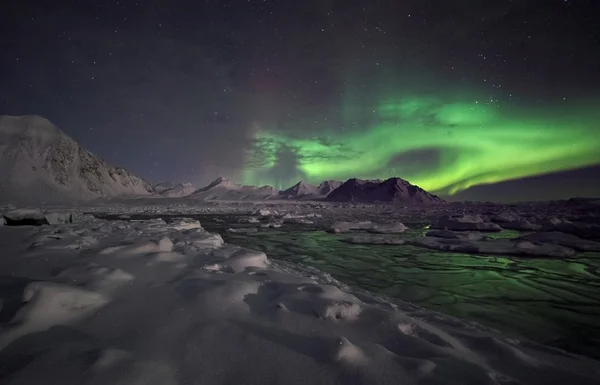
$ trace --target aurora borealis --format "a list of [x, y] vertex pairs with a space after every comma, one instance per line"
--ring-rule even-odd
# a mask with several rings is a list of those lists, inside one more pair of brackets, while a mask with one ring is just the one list
[[[450, 195], [476, 185], [493, 183], [593, 165], [600, 162], [600, 136], [598, 129], [600, 115], [591, 103], [580, 106], [565, 103], [560, 109], [547, 108], [543, 110], [510, 108], [503, 109], [493, 102], [463, 101], [445, 102], [437, 98], [415, 97], [381, 103], [372, 111], [376, 118], [370, 126], [346, 131], [321, 131], [309, 135], [295, 134], [291, 135], [261, 127], [255, 134], [255, 146], [249, 155], [249, 161], [244, 173], [244, 182], [250, 184], [270, 184], [282, 187], [302, 178], [314, 184], [329, 179], [344, 180], [353, 177], [377, 179], [399, 176], [430, 191], [445, 195]], [[277, 174], [277, 166], [286, 160], [286, 154], [295, 161], [289, 164], [283, 178]]]
[[600, 127], [600, 88], [600, 56], [596, 0], [208, 0], [190, 3], [177, 0], [61, 2], [21, 0], [6, 10], [7, 19], [0, 27], [7, 36], [0, 61], [0, 114], [45, 116], [89, 151], [152, 182], [189, 182], [201, 188], [220, 176], [241, 183], [288, 188], [302, 179], [314, 184], [331, 179], [400, 177], [451, 200], [537, 200], [600, 195]]

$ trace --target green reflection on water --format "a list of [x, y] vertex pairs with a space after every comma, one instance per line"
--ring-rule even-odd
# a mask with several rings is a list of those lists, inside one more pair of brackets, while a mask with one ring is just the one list
[[[256, 227], [251, 224], [239, 224], [232, 216], [219, 215], [221, 221], [215, 221], [215, 215], [182, 215], [198, 218], [206, 230], [220, 233], [226, 242], [265, 252], [269, 257], [316, 267], [344, 283], [389, 296], [461, 318], [476, 321], [507, 333], [600, 359], [600, 253], [582, 253], [571, 259], [566, 260], [501, 256], [483, 256], [440, 252], [408, 245], [359, 245], [342, 242], [349, 234], [331, 234], [297, 225], [285, 225], [280, 229], [260, 229], [255, 233], [244, 234], [227, 232], [228, 227]], [[514, 231], [503, 231], [492, 235], [496, 238], [513, 238], [520, 234]], [[408, 231], [400, 236], [408, 238], [423, 235], [425, 229]], [[136, 219], [149, 218], [137, 215]]]
[[[444, 313], [479, 322], [505, 332], [591, 356], [600, 358], [600, 255], [590, 253], [582, 254], [571, 260], [565, 260], [500, 256], [482, 256], [439, 252], [407, 245], [398, 246], [380, 245], [352, 245], [342, 241], [348, 234], [331, 234], [294, 226], [286, 226], [279, 230], [266, 230], [250, 234], [232, 234], [218, 228], [227, 242], [266, 252], [270, 257], [317, 267], [344, 283], [387, 295]], [[495, 237], [508, 238], [518, 236], [518, 232], [501, 232]], [[420, 236], [422, 231], [410, 231], [402, 237]]]

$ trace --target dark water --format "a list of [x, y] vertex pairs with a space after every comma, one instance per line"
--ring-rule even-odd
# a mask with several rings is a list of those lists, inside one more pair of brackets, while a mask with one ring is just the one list
[[[266, 252], [269, 257], [316, 267], [345, 283], [458, 317], [475, 321], [512, 335], [523, 337], [591, 357], [600, 358], [600, 253], [582, 253], [571, 259], [551, 259], [473, 255], [439, 252], [407, 245], [357, 245], [341, 242], [349, 234], [331, 234], [298, 225], [285, 225], [279, 229], [261, 229], [257, 232], [245, 234], [226, 232], [229, 227], [256, 227], [255, 224], [236, 224], [232, 216], [195, 216], [208, 231], [220, 232], [226, 242]], [[421, 235], [422, 230], [411, 230], [401, 236], [410, 237]], [[504, 237], [518, 236], [517, 232], [504, 232], [495, 236]]]

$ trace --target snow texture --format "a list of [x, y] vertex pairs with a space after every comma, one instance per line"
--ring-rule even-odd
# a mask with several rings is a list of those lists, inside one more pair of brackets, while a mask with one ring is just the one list
[[44, 213], [42, 211], [35, 209], [15, 209], [6, 212], [0, 216], [3, 220], [3, 224], [11, 225], [15, 226], [22, 225], [38, 226], [50, 224], [52, 225], [57, 224], [73, 223], [73, 212], [51, 211]]
[[438, 220], [433, 226], [434, 228], [455, 231], [489, 231], [493, 232], [503, 230], [498, 224], [487, 222], [479, 215], [469, 214], [458, 216], [447, 215], [440, 218]]
[[81, 147], [72, 139], [46, 119], [36, 116], [0, 116], [0, 200], [19, 202], [58, 202], [86, 200], [102, 197], [141, 195], [149, 195], [153, 193], [153, 188], [147, 181], [134, 175], [122, 168], [111, 165]]
[[502, 228], [507, 229], [519, 231], [533, 231], [540, 230], [543, 226], [536, 224], [532, 223], [515, 213], [509, 212], [503, 212], [498, 215], [492, 217], [491, 221], [499, 224]]
[[485, 237], [482, 233], [475, 231], [461, 231], [455, 232], [457, 231], [443, 230], [429, 230], [425, 235], [429, 237], [433, 237], [449, 239], [475, 240], [474, 241], [485, 239]]
[[25, 208], [21, 209], [15, 209], [4, 213], [3, 216], [7, 225], [41, 225], [48, 224], [48, 221], [45, 216], [41, 211], [34, 209], [28, 209]]
[[51, 211], [53, 212], [46, 212], [44, 215], [49, 225], [63, 224], [72, 223], [73, 221], [73, 214], [70, 212]]
[[[4, 303], [20, 303], [20, 307], [3, 307], [2, 317], [9, 319], [0, 330], [0, 374], [3, 384], [174, 384], [547, 384], [551, 383], [596, 384], [600, 375], [600, 362], [502, 335], [474, 324], [367, 293], [355, 293], [323, 273], [269, 260], [265, 253], [223, 243], [221, 236], [205, 231], [194, 219], [179, 219], [169, 223], [162, 220], [110, 221], [79, 215], [73, 223], [36, 227], [0, 227], [3, 250], [0, 269], [11, 272], [23, 289], [0, 292]], [[527, 241], [486, 241], [425, 237], [424, 246], [473, 244], [482, 249], [486, 243], [492, 250], [539, 250], [538, 245]], [[563, 246], [543, 244], [554, 251]]]
[[349, 222], [338, 221], [333, 223], [327, 230], [328, 232], [335, 233], [344, 233], [352, 231], [361, 230], [373, 233], [386, 234], [402, 233], [408, 229], [405, 225], [399, 222], [382, 224], [378, 223], [373, 223], [369, 221]]

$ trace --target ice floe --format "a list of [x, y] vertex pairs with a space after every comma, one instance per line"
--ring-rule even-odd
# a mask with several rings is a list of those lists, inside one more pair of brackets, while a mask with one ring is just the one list
[[[600, 376], [599, 362], [564, 352], [535, 348], [534, 344], [504, 336], [473, 324], [368, 293], [356, 293], [326, 275], [310, 269], [269, 260], [268, 254], [225, 243], [219, 234], [206, 231], [196, 219], [169, 221], [158, 220], [112, 221], [83, 217], [74, 222], [33, 228], [0, 228], [0, 239], [11, 244], [0, 260], [0, 266], [7, 271], [18, 271], [25, 283], [18, 308], [2, 308], [6, 321], [0, 330], [0, 358], [3, 384], [59, 383], [64, 384], [150, 384], [171, 385], [187, 383], [218, 384], [275, 383], [288, 384], [498, 384], [507, 383], [537, 384], [560, 383], [595, 384]], [[482, 240], [465, 232], [460, 235], [445, 232], [409, 241], [420, 246], [464, 251], [562, 255], [571, 248], [532, 240]], [[373, 222], [337, 226], [343, 230], [373, 230]], [[398, 236], [364, 234], [364, 241], [376, 242]], [[401, 226], [381, 227], [391, 233], [400, 232]]]

